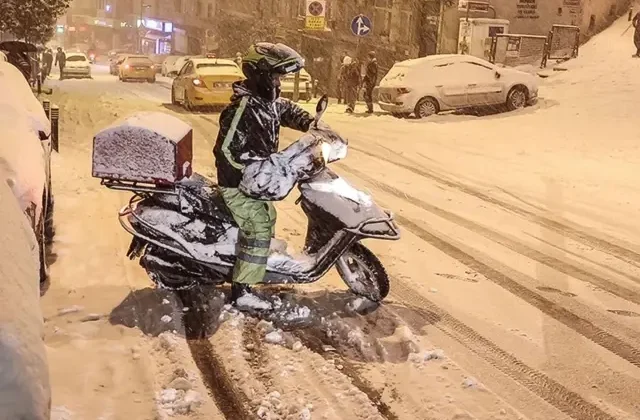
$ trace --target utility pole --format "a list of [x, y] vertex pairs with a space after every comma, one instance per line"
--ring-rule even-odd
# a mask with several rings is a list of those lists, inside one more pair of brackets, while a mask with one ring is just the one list
[[[144, 4], [144, 0], [140, 0], [140, 6], [139, 19], [136, 19], [135, 26], [137, 43], [136, 50], [137, 54], [142, 52], [141, 40], [142, 42], [141, 32], [140, 34], [141, 29], [144, 25], [143, 18], [144, 13], [144, 9], [152, 6]], [[140, 22], [140, 26], [138, 26], [138, 21]]]
[[438, 23], [436, 45], [436, 54], [441, 54], [442, 48], [442, 35], [444, 23], [445, 0], [440, 0], [439, 5], [439, 12]]

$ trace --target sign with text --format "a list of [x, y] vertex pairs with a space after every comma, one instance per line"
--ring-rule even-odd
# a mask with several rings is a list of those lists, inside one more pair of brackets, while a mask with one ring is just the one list
[[489, 2], [485, 1], [462, 0], [458, 0], [458, 9], [459, 11], [480, 12], [488, 12], [490, 8]]
[[537, 0], [518, 0], [517, 6], [517, 13], [516, 18], [521, 19], [537, 19], [540, 17], [538, 13], [538, 7]]
[[307, 30], [325, 30], [326, 6], [326, 0], [306, 0], [305, 28]]

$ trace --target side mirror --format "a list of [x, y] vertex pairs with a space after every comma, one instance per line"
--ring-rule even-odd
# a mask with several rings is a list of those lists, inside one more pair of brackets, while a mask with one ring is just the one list
[[322, 114], [327, 109], [328, 105], [328, 97], [326, 94], [321, 97], [316, 106], [316, 113], [318, 114]]
[[498, 71], [496, 71], [495, 74], [495, 78], [498, 79], [501, 77], [501, 73]]

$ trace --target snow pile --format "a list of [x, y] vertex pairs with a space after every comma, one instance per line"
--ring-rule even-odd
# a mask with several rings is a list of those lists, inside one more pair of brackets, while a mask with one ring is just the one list
[[0, 62], [0, 121], [0, 170], [18, 199], [23, 212], [34, 203], [36, 207], [36, 220], [42, 211], [41, 205], [44, 187], [46, 182], [45, 165], [46, 158], [40, 138], [40, 131], [47, 137], [50, 133], [50, 124], [39, 101], [35, 98], [28, 84], [18, 69], [9, 63]]
[[[47, 137], [50, 133], [50, 123], [41, 104], [31, 90], [31, 88], [20, 71], [14, 66], [8, 63], [0, 61], [0, 93], [0, 104], [6, 106], [0, 113], [1, 116], [7, 111], [7, 107], [13, 108], [19, 112], [23, 118], [27, 118], [34, 132], [43, 131]], [[7, 125], [0, 124], [3, 128]]]
[[422, 353], [423, 354], [417, 353], [413, 353], [409, 355], [409, 361], [418, 364], [424, 363], [433, 360], [444, 360], [445, 356], [444, 351], [440, 349], [436, 349], [434, 350], [429, 350]]
[[174, 373], [171, 380], [165, 388], [156, 393], [156, 402], [159, 414], [162, 418], [166, 418], [178, 415], [193, 413], [197, 407], [202, 404], [202, 398], [200, 394], [193, 389], [193, 379], [182, 369], [177, 369]]
[[156, 394], [156, 402], [160, 416], [165, 417], [169, 417], [193, 413], [197, 407], [202, 404], [202, 399], [199, 393], [191, 389], [185, 390], [172, 388], [168, 388], [161, 391]]
[[131, 181], [150, 182], [162, 181], [172, 183], [191, 174], [191, 161], [192, 157], [191, 142], [191, 127], [179, 119], [168, 114], [153, 112], [137, 114], [99, 132], [94, 138], [93, 161], [93, 176], [101, 178], [120, 179]]

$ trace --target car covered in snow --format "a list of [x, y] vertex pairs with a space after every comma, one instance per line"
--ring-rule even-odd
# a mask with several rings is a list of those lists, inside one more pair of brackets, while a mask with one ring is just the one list
[[128, 56], [133, 54], [125, 53], [120, 53], [122, 54], [118, 54], [110, 59], [110, 65], [109, 63], [110, 70], [110, 74], [116, 76], [120, 75], [119, 74], [119, 66], [120, 66], [127, 56]]
[[[301, 69], [299, 77], [299, 98], [308, 102], [312, 99], [312, 86], [313, 84], [311, 75], [304, 69]], [[281, 96], [285, 98], [291, 99], [293, 98], [295, 81], [295, 74], [287, 74], [281, 81]]]
[[154, 63], [149, 57], [141, 55], [128, 55], [119, 66], [119, 80], [123, 81], [132, 80], [145, 80], [151, 83], [155, 83], [156, 79], [156, 72]]
[[192, 58], [192, 56], [182, 56], [177, 58], [173, 64], [168, 66], [167, 68], [167, 72], [166, 76], [173, 77], [177, 76], [182, 69], [186, 64], [188, 60]]
[[404, 61], [395, 64], [381, 81], [378, 90], [378, 103], [383, 110], [398, 116], [408, 116], [412, 114], [421, 119], [443, 111], [472, 107], [504, 105], [510, 110], [522, 108], [536, 101], [538, 94], [538, 81], [534, 75], [510, 68], [498, 67], [487, 61], [468, 55], [434, 55], [426, 57]]
[[31, 88], [19, 70], [9, 63], [0, 62], [0, 100], [0, 170], [10, 186], [21, 208], [27, 216], [34, 230], [40, 249], [40, 266], [41, 283], [48, 278], [48, 269], [46, 259], [46, 245], [53, 235], [52, 213], [53, 209], [53, 195], [51, 187], [50, 161], [52, 148], [51, 141], [51, 125], [41, 104], [33, 94]]
[[232, 84], [237, 81], [243, 80], [244, 76], [237, 64], [233, 60], [202, 57], [190, 58], [172, 83], [171, 100], [172, 104], [181, 104], [188, 109], [198, 106], [223, 106], [229, 104], [232, 93]]
[[182, 56], [173, 55], [171, 55], [166, 57], [162, 63], [161, 67], [160, 72], [162, 76], [169, 76], [169, 73], [175, 72], [174, 68], [176, 61]]
[[90, 61], [85, 53], [79, 52], [67, 52], [65, 65], [62, 71], [62, 77], [65, 78], [91, 78], [91, 65]]

